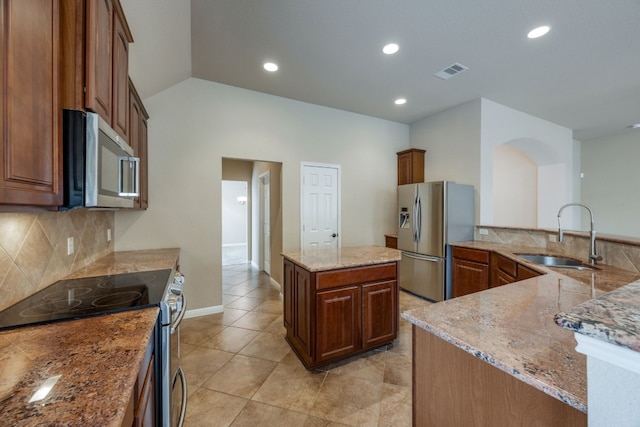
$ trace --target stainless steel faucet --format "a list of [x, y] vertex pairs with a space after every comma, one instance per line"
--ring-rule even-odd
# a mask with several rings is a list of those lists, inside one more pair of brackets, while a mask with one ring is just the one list
[[595, 250], [595, 242], [596, 232], [594, 228], [594, 223], [593, 214], [590, 208], [585, 205], [578, 203], [571, 203], [563, 205], [559, 210], [558, 213], [558, 222], [559, 238], [559, 242], [563, 242], [563, 231], [561, 225], [561, 214], [564, 209], [571, 206], [579, 206], [585, 208], [589, 212], [590, 218], [590, 237], [589, 260], [590, 265], [596, 265], [596, 262], [603, 260], [602, 256], [596, 255]]

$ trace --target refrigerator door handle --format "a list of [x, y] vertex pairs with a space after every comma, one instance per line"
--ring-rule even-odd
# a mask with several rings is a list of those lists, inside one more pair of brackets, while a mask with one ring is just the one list
[[444, 258], [435, 257], [427, 255], [418, 254], [404, 251], [401, 251], [402, 256], [405, 257], [414, 259], [427, 261], [434, 262], [444, 262]]
[[417, 196], [413, 198], [413, 209], [412, 213], [413, 217], [411, 221], [411, 227], [413, 235], [413, 241], [414, 243], [418, 243], [418, 224], [416, 218], [417, 218], [418, 208], [418, 196]]
[[421, 239], [422, 208], [420, 195], [418, 195], [417, 198], [417, 214], [416, 218], [417, 228], [416, 226], [417, 232], [417, 238], [416, 243], [419, 243]]

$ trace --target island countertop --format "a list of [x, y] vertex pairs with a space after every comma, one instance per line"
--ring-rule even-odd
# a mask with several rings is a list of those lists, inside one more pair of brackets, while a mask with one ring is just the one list
[[[148, 308], [30, 327], [26, 327], [0, 332], [0, 416], [5, 423], [16, 426], [48, 425], [83, 426], [121, 426], [158, 314], [158, 307]], [[93, 264], [68, 276], [74, 278], [173, 268], [178, 260], [179, 249], [150, 250], [114, 252], [98, 260]], [[61, 375], [45, 399], [38, 401], [30, 402], [35, 392], [49, 377]]]
[[285, 258], [299, 265], [312, 272], [379, 264], [400, 261], [401, 257], [401, 252], [397, 249], [375, 246], [360, 246], [356, 247], [330, 248], [307, 249], [307, 250], [292, 252], [285, 252], [280, 254]]
[[574, 350], [576, 343], [571, 332], [558, 326], [553, 319], [557, 313], [568, 311], [581, 304], [638, 279], [638, 274], [606, 266], [592, 272], [568, 272], [537, 266], [517, 257], [514, 253], [539, 253], [539, 248], [481, 242], [466, 242], [454, 245], [497, 252], [546, 274], [530, 279], [437, 303], [423, 308], [409, 311], [401, 314], [406, 320], [532, 386], [584, 412], [587, 408], [586, 357]]

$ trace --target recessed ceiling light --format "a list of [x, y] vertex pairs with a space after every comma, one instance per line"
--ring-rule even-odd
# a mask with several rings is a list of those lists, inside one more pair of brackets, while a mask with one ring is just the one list
[[402, 105], [406, 104], [407, 100], [404, 98], [399, 98], [394, 101], [394, 103], [397, 105]]
[[528, 33], [527, 36], [528, 38], [533, 39], [541, 37], [545, 35], [550, 31], [550, 27], [548, 26], [541, 26], [536, 28], [535, 28]]
[[278, 65], [272, 62], [265, 62], [263, 66], [266, 71], [273, 72], [277, 71], [279, 67], [278, 66]]
[[383, 47], [383, 51], [384, 53], [390, 55], [390, 54], [394, 54], [399, 51], [399, 47], [398, 45], [394, 43], [389, 43], [391, 44], [388, 44]]
[[636, 123], [636, 124], [631, 125], [628, 127], [635, 129], [640, 129], [640, 123]]

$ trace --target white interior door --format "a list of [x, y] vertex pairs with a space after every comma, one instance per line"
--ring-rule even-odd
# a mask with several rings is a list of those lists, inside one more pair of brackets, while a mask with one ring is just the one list
[[339, 247], [339, 226], [340, 222], [339, 211], [339, 190], [340, 167], [336, 165], [326, 165], [302, 163], [302, 213], [301, 217], [302, 233], [302, 242], [301, 246], [303, 249], [322, 246], [335, 248]]
[[260, 177], [262, 188], [262, 208], [263, 216], [262, 214], [263, 222], [263, 247], [264, 261], [263, 265], [265, 273], [270, 274], [270, 175], [268, 172]]

